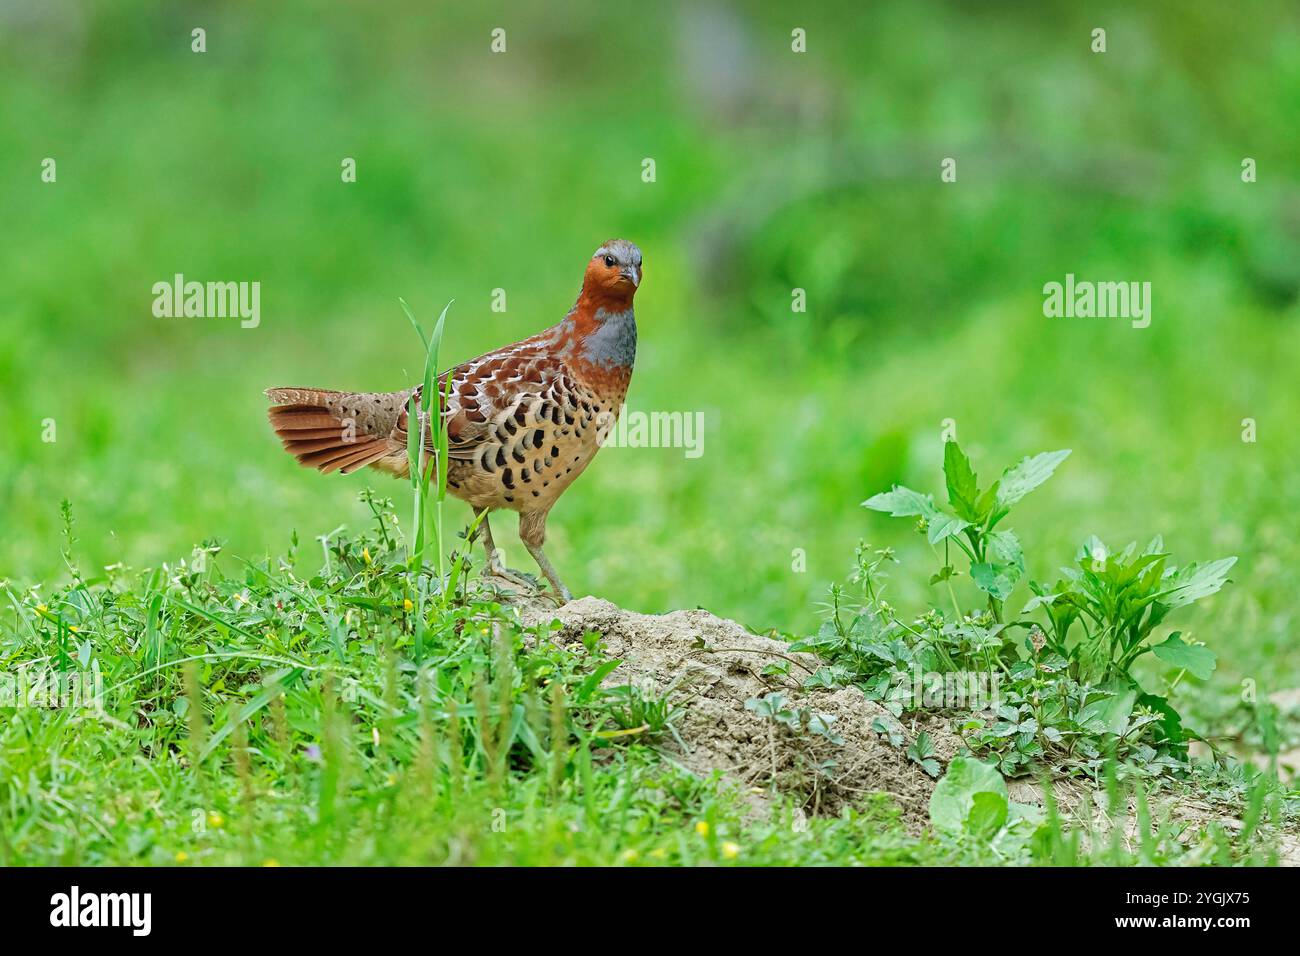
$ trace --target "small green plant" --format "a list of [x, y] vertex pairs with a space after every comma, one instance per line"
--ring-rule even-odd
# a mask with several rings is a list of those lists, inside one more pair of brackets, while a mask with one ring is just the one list
[[746, 709], [775, 724], [783, 726], [796, 734], [809, 733], [820, 736], [834, 744], [840, 745], [844, 743], [843, 738], [835, 732], [832, 726], [836, 716], [818, 712], [806, 707], [790, 707], [786, 696], [778, 692], [771, 692], [759, 698], [751, 698], [745, 701]]
[[928, 733], [923, 731], [918, 733], [914, 741], [907, 749], [906, 753], [909, 760], [919, 765], [923, 771], [932, 777], [938, 777], [941, 769], [939, 761], [934, 758], [935, 752], [932, 739]]
[[669, 734], [685, 752], [688, 748], [678, 733], [675, 725], [685, 713], [685, 708], [675, 699], [673, 686], [659, 695], [648, 694], [635, 684], [628, 684], [605, 689], [605, 713], [619, 729], [615, 731], [596, 735], [604, 738], [640, 735], [642, 740], [649, 742]]
[[1256, 773], [1244, 787], [1244, 826], [1232, 834], [1218, 820], [1195, 825], [1168, 812], [1176, 800], [1154, 810], [1140, 776], [1129, 769], [1123, 775], [1116, 760], [1105, 761], [1098, 789], [1087, 793], [1067, 820], [1050, 780], [1041, 782], [1042, 807], [1012, 801], [1006, 783], [994, 765], [967, 757], [956, 757], [937, 784], [928, 807], [937, 842], [946, 849], [949, 857], [962, 863], [1061, 866], [1243, 865], [1277, 865], [1278, 857], [1275, 825], [1280, 815], [1276, 781]]
[[1015, 504], [1048, 479], [1069, 454], [1069, 450], [1048, 452], [1024, 459], [983, 490], [970, 462], [954, 440], [945, 443], [944, 466], [949, 510], [937, 505], [932, 497], [898, 485], [863, 502], [865, 508], [918, 519], [918, 527], [932, 547], [943, 545], [943, 563], [931, 582], [949, 585], [957, 572], [952, 559], [953, 546], [968, 559], [968, 574], [977, 587], [987, 595], [988, 608], [996, 621], [1001, 623], [1004, 603], [1025, 571], [1025, 560], [1019, 539], [1012, 530], [996, 530]]
[[1135, 659], [1148, 652], [1200, 679], [1208, 679], [1217, 665], [1214, 653], [1203, 646], [1186, 644], [1178, 631], [1156, 645], [1147, 643], [1154, 630], [1170, 612], [1221, 590], [1236, 559], [1231, 557], [1199, 565], [1195, 563], [1179, 568], [1170, 565], [1159, 535], [1139, 553], [1134, 543], [1114, 554], [1095, 535], [1084, 542], [1076, 555], [1076, 567], [1062, 569], [1063, 576], [1050, 590], [1031, 582], [1034, 593], [1023, 614], [1041, 607], [1046, 610], [1045, 635], [1047, 647], [1073, 661], [1081, 679], [1098, 682], [1127, 677]]
[[[1114, 554], [1095, 536], [1087, 540], [1051, 588], [1028, 579], [1031, 596], [1019, 614], [1007, 613], [1016, 587], [1026, 576], [1026, 558], [1019, 536], [1005, 524], [1013, 506], [1048, 479], [1069, 454], [1067, 449], [1023, 458], [985, 488], [955, 440], [944, 449], [946, 502], [899, 485], [862, 503], [869, 509], [913, 519], [940, 563], [929, 584], [942, 588], [945, 598], [908, 621], [882, 596], [887, 565], [898, 562], [891, 550], [859, 546], [852, 582], [861, 588], [862, 602], [852, 602], [843, 586], [832, 587], [826, 621], [816, 635], [796, 642], [792, 648], [817, 652], [826, 663], [808, 683], [827, 687], [854, 682], [895, 716], [926, 706], [973, 712], [961, 729], [971, 750], [995, 759], [1002, 774], [1018, 774], [1048, 762], [1081, 765], [1097, 773], [1106, 754], [1135, 761], [1156, 772], [1181, 765], [1190, 735], [1166, 695], [1146, 692], [1132, 675], [1133, 662], [1148, 652], [1177, 670], [1170, 687], [1187, 676], [1208, 680], [1216, 665], [1214, 653], [1174, 632], [1157, 641], [1156, 631], [1172, 611], [1219, 591], [1235, 558], [1175, 568], [1158, 537], [1140, 553], [1134, 544]], [[980, 599], [974, 607], [963, 605], [956, 582], [965, 575]], [[877, 729], [894, 741], [902, 738], [886, 721]], [[908, 755], [925, 767], [919, 739]], [[936, 704], [928, 699], [933, 687], [943, 691]]]
[[[432, 331], [427, 337], [405, 299], [398, 300], [420, 341], [424, 354], [423, 376], [418, 398], [413, 394], [407, 404], [409, 478], [412, 491], [412, 530], [407, 549], [407, 568], [416, 609], [414, 650], [417, 664], [424, 658], [426, 610], [432, 584], [424, 573], [425, 554], [431, 546], [436, 556], [436, 606], [441, 610], [447, 609], [457, 593], [459, 576], [466, 570], [466, 562], [456, 561], [447, 569], [445, 557], [443, 508], [447, 495], [449, 439], [440, 411], [449, 400], [452, 378], [448, 373], [443, 382], [441, 396], [435, 388], [439, 353], [448, 311], [455, 300], [447, 302]], [[466, 541], [472, 539], [482, 518], [481, 512], [466, 532]], [[436, 474], [437, 486], [431, 489], [431, 482]], [[432, 538], [427, 534], [432, 523]]]
[[1042, 814], [1034, 807], [1020, 804], [1010, 799], [1005, 781], [994, 766], [972, 758], [955, 757], [950, 763], [946, 774], [937, 784], [931, 796], [929, 810], [931, 822], [940, 837], [959, 843], [970, 842], [988, 849], [1001, 862], [1017, 862], [1026, 852], [1030, 841], [1042, 820]]
[[[442, 573], [442, 535], [441, 506], [446, 496], [447, 437], [439, 411], [440, 405], [434, 384], [447, 313], [452, 303], [445, 306], [430, 335], [426, 336], [414, 314], [403, 298], [398, 300], [420, 341], [424, 354], [423, 375], [419, 396], [412, 395], [408, 402], [408, 455], [413, 504], [412, 539], [409, 551], [410, 570], [419, 571], [428, 543], [426, 537], [430, 482], [435, 473], [438, 477], [438, 485], [434, 496], [435, 542], [440, 578]], [[431, 461], [426, 460], [424, 439], [426, 428], [434, 451]], [[451, 379], [448, 375], [445, 388], [450, 389]]]

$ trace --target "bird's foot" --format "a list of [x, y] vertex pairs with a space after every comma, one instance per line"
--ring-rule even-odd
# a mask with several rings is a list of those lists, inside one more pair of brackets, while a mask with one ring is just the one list
[[554, 604], [556, 608], [560, 608], [573, 599], [571, 595], [566, 589], [558, 593], [552, 590], [542, 591], [538, 592], [537, 596], [550, 601]]
[[[516, 594], [521, 591], [528, 596], [548, 600], [558, 608], [572, 600], [572, 596], [568, 590], [561, 585], [561, 591], [546, 590], [539, 580], [524, 573], [502, 566], [485, 568], [483, 578], [496, 590], [505, 594]], [[502, 588], [498, 582], [503, 582], [513, 587]]]
[[[537, 581], [522, 573], [501, 565], [489, 565], [483, 572], [483, 578], [498, 590], [503, 590], [507, 593], [523, 592], [529, 595], [536, 595], [540, 590], [540, 585]], [[512, 586], [513, 590], [500, 588], [500, 581]]]

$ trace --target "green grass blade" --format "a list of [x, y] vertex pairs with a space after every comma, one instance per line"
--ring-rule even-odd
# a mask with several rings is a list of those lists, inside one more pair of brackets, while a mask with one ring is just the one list
[[305, 672], [303, 668], [290, 668], [271, 676], [270, 681], [256, 694], [241, 706], [230, 719], [210, 736], [198, 757], [198, 762], [203, 762], [233, 731], [236, 724], [245, 721], [260, 710], [269, 705], [274, 698], [285, 692], [295, 684]]

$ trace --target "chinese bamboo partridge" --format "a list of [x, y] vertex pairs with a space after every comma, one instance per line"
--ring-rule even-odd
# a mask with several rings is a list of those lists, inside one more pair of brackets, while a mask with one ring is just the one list
[[[454, 367], [439, 377], [438, 394], [451, 393], [440, 409], [449, 440], [448, 492], [484, 515], [479, 526], [485, 546], [488, 573], [526, 586], [527, 582], [503, 566], [493, 541], [487, 513], [501, 508], [518, 512], [521, 539], [554, 589], [564, 602], [572, 597], [543, 551], [547, 515], [556, 501], [593, 459], [624, 401], [633, 368], [637, 335], [632, 303], [642, 277], [642, 255], [636, 244], [614, 239], [602, 245], [588, 261], [579, 298], [561, 322], [539, 333]], [[356, 393], [292, 387], [268, 389], [270, 422], [285, 446], [302, 464], [324, 471], [350, 473], [366, 465], [402, 478], [408, 474], [408, 402], [413, 396], [420, 411], [426, 455], [434, 453], [420, 386], [389, 393]]]

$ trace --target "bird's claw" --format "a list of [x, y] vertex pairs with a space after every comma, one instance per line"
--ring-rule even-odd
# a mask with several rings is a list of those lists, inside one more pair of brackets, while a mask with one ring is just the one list
[[524, 573], [502, 566], [490, 566], [484, 569], [483, 576], [485, 580], [497, 579], [524, 591], [530, 596], [551, 601], [558, 609], [573, 599], [566, 589], [561, 592], [546, 590], [540, 581]]
[[539, 583], [520, 572], [501, 566], [488, 566], [483, 573], [484, 580], [502, 582], [510, 585], [515, 589], [531, 595], [536, 594], [540, 591]]
[[568, 593], [557, 593], [550, 590], [539, 592], [537, 596], [553, 602], [557, 609], [562, 607], [572, 599]]

